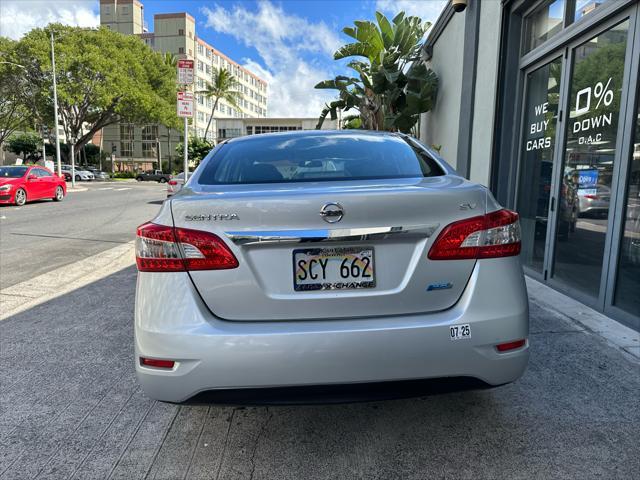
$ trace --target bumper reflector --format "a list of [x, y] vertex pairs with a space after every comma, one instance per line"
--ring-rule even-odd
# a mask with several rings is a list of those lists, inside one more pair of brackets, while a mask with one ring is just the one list
[[523, 347], [527, 341], [524, 339], [514, 341], [496, 345], [496, 349], [500, 352], [505, 352], [517, 349]]
[[140, 362], [141, 366], [153, 367], [157, 368], [172, 369], [175, 363], [174, 361], [170, 360], [153, 359], [142, 357], [140, 357]]

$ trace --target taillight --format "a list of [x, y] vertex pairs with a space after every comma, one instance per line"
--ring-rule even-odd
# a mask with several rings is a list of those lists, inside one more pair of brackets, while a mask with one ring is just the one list
[[137, 228], [136, 247], [136, 261], [139, 271], [152, 272], [167, 272], [178, 271], [232, 269], [238, 266], [237, 259], [224, 242], [217, 236], [208, 232], [146, 223]]
[[591, 194], [587, 194], [583, 196], [588, 199], [597, 200], [599, 197], [597, 195]]
[[176, 363], [172, 360], [152, 359], [150, 358], [140, 357], [140, 362], [141, 366], [145, 366], [157, 368], [172, 369]]
[[429, 251], [428, 258], [432, 260], [446, 260], [490, 258], [514, 256], [520, 254], [521, 242], [518, 213], [504, 209], [491, 213], [455, 222], [445, 227], [438, 237]]
[[170, 180], [168, 183], [168, 185], [174, 186], [177, 185], [177, 181], [175, 180]]

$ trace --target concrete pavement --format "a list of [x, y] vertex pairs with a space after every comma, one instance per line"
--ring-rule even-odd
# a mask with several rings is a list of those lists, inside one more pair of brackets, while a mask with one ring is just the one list
[[136, 271], [130, 253], [135, 226], [155, 215], [165, 191], [155, 184], [90, 184], [87, 191], [75, 193], [59, 205], [42, 203], [20, 209], [2, 208], [0, 228], [2, 293], [12, 295], [12, 311], [4, 306], [0, 326], [0, 480], [33, 478], [122, 479], [152, 478], [161, 479], [413, 479], [436, 478], [467, 479], [634, 478], [640, 470], [640, 365], [636, 353], [638, 333], [617, 328], [608, 319], [536, 282], [528, 281], [531, 303], [531, 358], [528, 370], [520, 381], [494, 389], [430, 395], [400, 400], [336, 405], [247, 407], [211, 405], [181, 406], [157, 403], [145, 397], [137, 384], [134, 371], [132, 318]]
[[543, 298], [531, 297], [531, 361], [525, 376], [515, 383], [490, 390], [472, 391], [381, 402], [318, 406], [270, 407], [181, 406], [157, 403], [145, 397], [136, 384], [133, 366], [132, 322], [135, 269], [130, 267], [0, 322], [0, 479], [44, 478], [285, 479], [416, 478], [522, 479], [575, 478], [632, 479], [640, 469], [639, 366], [633, 358], [546, 305]]
[[166, 185], [147, 182], [83, 182], [77, 184], [87, 190], [69, 193], [63, 202], [41, 201], [30, 203], [22, 207], [0, 205], [0, 289], [8, 287], [130, 241], [135, 238], [135, 228], [141, 223], [153, 217], [166, 197]]

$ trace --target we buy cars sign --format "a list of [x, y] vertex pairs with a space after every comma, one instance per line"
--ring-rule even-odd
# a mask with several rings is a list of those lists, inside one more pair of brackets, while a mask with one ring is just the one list
[[177, 113], [178, 117], [185, 117], [189, 118], [193, 117], [194, 103], [194, 96], [192, 92], [177, 92]]
[[184, 59], [179, 59], [177, 63], [178, 73], [178, 84], [190, 85], [194, 83], [194, 60]]

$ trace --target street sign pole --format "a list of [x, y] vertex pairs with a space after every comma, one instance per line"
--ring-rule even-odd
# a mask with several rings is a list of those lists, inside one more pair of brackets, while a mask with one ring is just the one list
[[178, 83], [184, 86], [184, 91], [177, 92], [177, 115], [184, 118], [183, 164], [184, 182], [186, 183], [188, 179], [188, 118], [194, 116], [194, 96], [192, 92], [187, 91], [189, 87], [194, 81], [194, 60], [188, 59], [179, 59], [177, 64], [178, 72]]
[[184, 146], [183, 150], [184, 172], [184, 181], [186, 185], [188, 178], [188, 117], [184, 116]]

